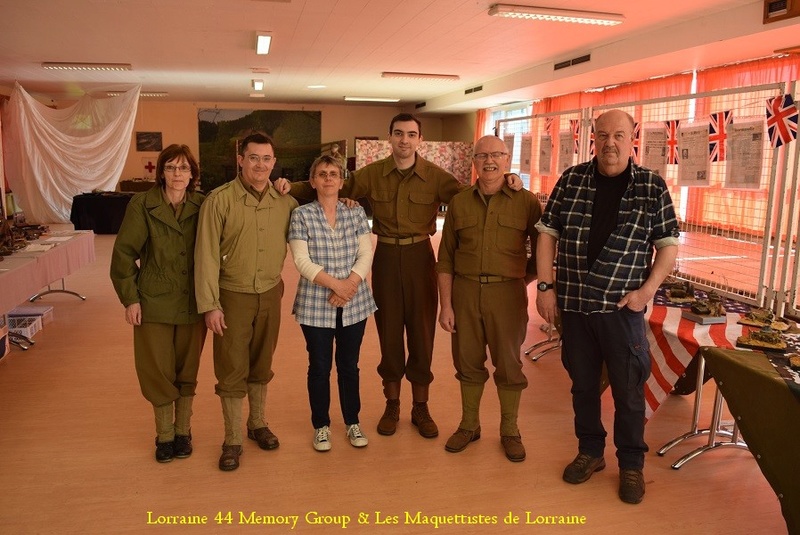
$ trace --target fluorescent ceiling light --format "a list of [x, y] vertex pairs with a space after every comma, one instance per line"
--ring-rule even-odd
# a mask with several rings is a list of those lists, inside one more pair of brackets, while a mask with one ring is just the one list
[[256, 37], [256, 53], [259, 55], [265, 55], [269, 53], [272, 38], [270, 34], [265, 32], [257, 32]]
[[494, 4], [489, 8], [488, 15], [493, 16], [551, 21], [612, 26], [624, 22], [624, 16], [620, 14], [562, 9], [504, 4]]
[[327, 87], [326, 85], [316, 84], [318, 85], [308, 85], [307, 88], [310, 89], [323, 89]]
[[249, 96], [253, 98], [265, 98], [265, 94], [263, 93], [251, 93]]
[[252, 86], [255, 91], [263, 91], [264, 87], [264, 81], [261, 79], [252, 79]]
[[132, 70], [131, 64], [119, 63], [85, 63], [63, 62], [44, 62], [40, 65], [45, 69], [52, 70], [69, 70], [92, 71], [128, 71]]
[[394, 98], [372, 97], [353, 97], [345, 96], [344, 99], [346, 101], [361, 102], [391, 102], [389, 103], [399, 102], [400, 98]]
[[[140, 92], [138, 97], [168, 97], [168, 92]], [[114, 97], [122, 95], [126, 93], [119, 91], [110, 91], [105, 94], [110, 97]]]
[[456, 81], [461, 78], [457, 75], [443, 74], [423, 73], [401, 72], [397, 72], [385, 71], [380, 75], [384, 78], [411, 79], [420, 79], [439, 80]]

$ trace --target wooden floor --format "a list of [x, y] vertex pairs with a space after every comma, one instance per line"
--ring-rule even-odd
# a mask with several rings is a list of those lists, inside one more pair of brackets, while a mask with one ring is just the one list
[[[624, 504], [617, 497], [618, 474], [612, 446], [607, 449], [608, 468], [580, 486], [563, 483], [560, 472], [576, 453], [568, 380], [557, 353], [523, 365], [531, 386], [523, 393], [520, 426], [528, 457], [524, 463], [506, 461], [498, 439], [499, 411], [494, 388], [488, 384], [482, 408], [483, 437], [459, 454], [446, 453], [443, 445], [460, 418], [459, 386], [453, 376], [448, 337], [440, 329], [436, 340], [430, 409], [441, 430], [438, 439], [423, 439], [409, 422], [410, 390], [403, 390], [399, 431], [392, 437], [379, 436], [374, 429], [384, 405], [376, 368], [379, 353], [374, 323], [370, 319], [361, 357], [362, 425], [370, 441], [368, 448], [355, 450], [346, 440], [338, 404], [332, 407], [333, 450], [325, 454], [314, 451], [305, 382], [307, 359], [302, 334], [290, 312], [298, 275], [288, 259], [285, 271], [284, 319], [268, 396], [268, 420], [281, 442], [279, 450], [263, 451], [247, 440], [240, 470], [225, 474], [216, 468], [223, 434], [220, 404], [215, 394], [210, 342], [203, 355], [193, 421], [194, 455], [162, 465], [154, 461], [154, 428], [152, 410], [140, 394], [133, 367], [131, 328], [127, 326], [107, 275], [113, 236], [96, 236], [97, 262], [68, 278], [67, 287], [88, 296], [85, 302], [64, 294], [46, 296], [41, 302], [53, 305], [56, 319], [35, 337], [36, 345], [26, 353], [16, 348], [0, 362], [0, 529], [4, 533], [140, 533], [156, 526], [147, 524], [175, 516], [206, 516], [206, 526], [191, 526], [191, 533], [288, 533], [295, 519], [294, 531], [321, 533], [340, 531], [337, 522], [349, 521], [347, 533], [433, 533], [435, 517], [442, 522], [437, 532], [482, 533], [582, 533], [593, 534], [690, 533], [717, 534], [787, 533], [777, 499], [748, 451], [729, 449], [711, 452], [674, 471], [669, 464], [703, 442], [696, 438], [659, 458], [654, 450], [689, 428], [693, 398], [669, 397], [647, 425], [646, 498], [639, 506]], [[544, 338], [531, 302], [528, 343]], [[548, 525], [526, 523], [531, 522], [585, 517], [584, 524]], [[703, 416], [707, 422], [714, 388], [706, 389]], [[607, 393], [604, 403], [606, 428], [611, 429], [611, 403]], [[246, 523], [259, 521], [275, 523], [265, 528]]]

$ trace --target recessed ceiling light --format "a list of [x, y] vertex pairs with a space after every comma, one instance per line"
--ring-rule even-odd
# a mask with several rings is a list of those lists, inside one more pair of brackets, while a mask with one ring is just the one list
[[128, 71], [132, 70], [131, 64], [121, 63], [85, 63], [63, 62], [44, 62], [40, 65], [45, 69], [52, 70], [77, 70], [100, 71]]
[[[154, 98], [166, 97], [169, 95], [168, 92], [140, 92], [139, 95], [140, 98], [145, 97], [156, 97]], [[107, 96], [114, 97], [123, 95], [126, 92], [118, 91], [110, 91], [105, 93]]]
[[272, 38], [270, 34], [266, 32], [256, 32], [256, 53], [259, 55], [265, 55], [269, 53]]
[[380, 75], [384, 78], [411, 79], [443, 80], [450, 81], [456, 81], [461, 78], [457, 75], [445, 74], [425, 73], [399, 72], [385, 71]]
[[387, 102], [391, 103], [398, 102], [401, 100], [398, 98], [370, 97], [353, 97], [345, 96], [344, 99], [345, 101], [364, 102]]
[[266, 95], [263, 93], [251, 93], [249, 96], [253, 98], [265, 98]]
[[612, 26], [622, 23], [625, 18], [622, 14], [564, 9], [504, 4], [495, 4], [489, 7], [488, 15], [492, 16], [560, 22]]
[[326, 85], [308, 85], [307, 88], [310, 89], [323, 89], [327, 87]]
[[264, 81], [261, 79], [252, 79], [252, 88], [256, 91], [263, 91], [264, 87]]

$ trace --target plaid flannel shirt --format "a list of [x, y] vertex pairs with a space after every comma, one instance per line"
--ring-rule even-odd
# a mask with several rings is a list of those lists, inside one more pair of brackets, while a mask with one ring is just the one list
[[596, 159], [568, 168], [562, 175], [551, 193], [543, 215], [537, 226], [538, 231], [554, 236], [558, 244], [556, 263], [556, 284], [559, 308], [563, 311], [584, 313], [609, 312], [616, 310], [616, 303], [626, 294], [641, 287], [649, 275], [655, 248], [678, 244], [679, 228], [670, 194], [664, 180], [652, 171], [631, 162], [631, 178], [620, 204], [617, 229], [612, 233], [590, 271], [586, 261], [595, 190]]

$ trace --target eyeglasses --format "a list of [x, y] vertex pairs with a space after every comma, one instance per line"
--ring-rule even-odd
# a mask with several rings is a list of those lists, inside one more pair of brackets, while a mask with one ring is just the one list
[[341, 174], [337, 171], [333, 171], [329, 172], [325, 171], [320, 171], [315, 174], [316, 178], [328, 179], [326, 178], [336, 179], [340, 178]]
[[183, 165], [177, 166], [168, 164], [164, 166], [164, 171], [171, 173], [181, 172], [182, 173], [186, 173], [191, 171], [191, 167], [188, 165]]
[[484, 153], [477, 153], [473, 155], [473, 158], [478, 161], [485, 161], [491, 156], [492, 159], [496, 160], [508, 155], [508, 152], [504, 152], [496, 151], [498, 152]]
[[274, 158], [274, 156], [268, 155], [263, 156], [259, 157], [258, 155], [252, 154], [246, 157], [250, 163], [254, 165], [258, 164], [260, 162], [267, 164], [271, 162]]

